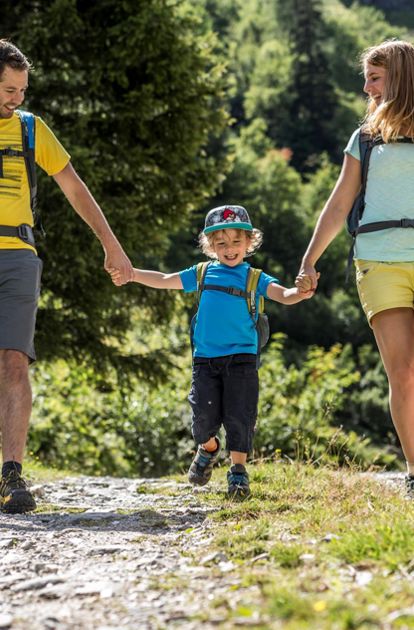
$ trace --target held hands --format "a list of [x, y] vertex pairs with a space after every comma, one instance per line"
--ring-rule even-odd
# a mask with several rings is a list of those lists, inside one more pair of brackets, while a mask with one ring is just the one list
[[121, 247], [117, 250], [110, 252], [105, 252], [105, 257], [104, 268], [110, 275], [113, 282], [116, 286], [121, 286], [132, 280], [133, 276], [133, 268], [131, 263]]
[[320, 275], [321, 274], [313, 269], [307, 273], [305, 270], [301, 270], [297, 277], [296, 276], [295, 285], [298, 289], [300, 293], [310, 293], [311, 295], [305, 298], [311, 297], [315, 293]]

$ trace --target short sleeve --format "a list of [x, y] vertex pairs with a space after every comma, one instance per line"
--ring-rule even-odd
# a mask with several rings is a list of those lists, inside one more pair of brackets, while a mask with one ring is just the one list
[[191, 267], [184, 270], [179, 273], [182, 283], [184, 292], [188, 293], [193, 292], [197, 290], [197, 264]]
[[360, 161], [359, 139], [360, 131], [360, 127], [354, 131], [347, 144], [343, 152], [350, 155], [359, 161]]
[[35, 145], [35, 161], [49, 176], [53, 176], [63, 170], [70, 160], [70, 155], [64, 148], [50, 129], [41, 118], [36, 116]]
[[280, 284], [280, 280], [267, 274], [263, 272], [262, 272], [259, 279], [258, 286], [258, 294], [262, 296], [267, 297], [267, 291], [269, 284], [273, 283]]

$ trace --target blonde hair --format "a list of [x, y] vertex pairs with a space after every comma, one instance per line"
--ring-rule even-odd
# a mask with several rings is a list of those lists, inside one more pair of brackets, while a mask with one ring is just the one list
[[[205, 235], [203, 231], [199, 235], [199, 247], [206, 256], [212, 259], [218, 259], [217, 255], [214, 250], [214, 241], [225, 229], [211, 232]], [[263, 239], [263, 235], [261, 231], [255, 228], [251, 231], [234, 228], [230, 228], [239, 233], [245, 233], [249, 241], [250, 241], [246, 251], [246, 255], [251, 256], [258, 250], [262, 243]]]
[[400, 40], [390, 40], [365, 50], [361, 56], [361, 64], [364, 70], [367, 64], [387, 69], [382, 102], [379, 106], [370, 98], [362, 127], [364, 131], [373, 136], [381, 135], [385, 142], [393, 141], [400, 135], [414, 137], [414, 47], [411, 43]]

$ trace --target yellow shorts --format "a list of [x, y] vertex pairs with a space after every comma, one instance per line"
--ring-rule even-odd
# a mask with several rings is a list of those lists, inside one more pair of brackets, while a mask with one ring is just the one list
[[414, 262], [391, 262], [369, 261], [359, 259], [354, 261], [356, 269], [356, 283], [361, 303], [369, 323], [374, 315], [384, 310], [401, 307], [414, 308]]

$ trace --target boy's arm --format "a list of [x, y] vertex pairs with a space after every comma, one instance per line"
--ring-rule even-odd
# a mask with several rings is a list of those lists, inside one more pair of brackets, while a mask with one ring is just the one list
[[162, 289], [183, 289], [182, 281], [179, 273], [166, 274], [161, 272], [149, 270], [143, 270], [135, 268], [133, 270], [133, 281], [153, 288]]
[[305, 299], [310, 299], [314, 294], [314, 290], [310, 290], [305, 292], [301, 291], [296, 287], [292, 288], [286, 288], [278, 284], [274, 283], [270, 283], [267, 288], [267, 297], [273, 300], [286, 305], [290, 305], [295, 304]]

